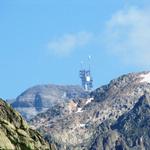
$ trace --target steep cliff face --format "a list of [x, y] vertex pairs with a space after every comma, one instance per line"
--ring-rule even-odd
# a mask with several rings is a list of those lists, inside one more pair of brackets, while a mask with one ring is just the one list
[[40, 86], [35, 86], [31, 88], [28, 89], [16, 98], [16, 101], [12, 103], [13, 108], [20, 112], [25, 119], [29, 120], [38, 114], [44, 112], [50, 108], [55, 105], [58, 105], [71, 100], [74, 98], [81, 98], [86, 96], [88, 94], [79, 86], [74, 86], [70, 85], [68, 86], [50, 85], [38, 85]]
[[52, 108], [56, 111], [55, 112], [50, 109], [45, 113], [39, 115], [30, 122], [33, 127], [45, 134], [45, 138], [51, 143], [55, 143], [59, 150], [100, 150], [119, 150], [128, 149], [135, 150], [144, 149], [148, 150], [149, 144], [149, 125], [147, 120], [149, 120], [149, 106], [150, 84], [150, 72], [143, 72], [141, 73], [133, 73], [126, 75], [124, 75], [116, 79], [111, 81], [108, 85], [103, 86], [97, 89], [91, 93], [91, 97], [76, 101], [76, 100], [71, 103], [66, 103], [62, 106], [57, 105]]
[[150, 144], [150, 128], [149, 130], [150, 122], [150, 93], [146, 93], [137, 102], [132, 110], [126, 113], [125, 113], [114, 122], [112, 124], [109, 122], [105, 122], [100, 125], [97, 129], [97, 131], [95, 135], [94, 143], [92, 145], [90, 149], [93, 150], [99, 150], [99, 149], [103, 150], [107, 149], [120, 150], [145, 150], [149, 150]]
[[49, 150], [51, 149], [49, 145], [42, 137], [38, 132], [30, 128], [28, 125], [23, 119], [18, 112], [15, 111], [11, 106], [1, 99], [0, 100], [0, 149], [2, 149], [7, 150], [5, 149], [12, 150], [31, 150], [35, 149], [40, 150]]

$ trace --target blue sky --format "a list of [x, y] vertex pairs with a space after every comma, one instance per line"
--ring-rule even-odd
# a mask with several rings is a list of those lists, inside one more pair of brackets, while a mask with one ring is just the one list
[[149, 64], [150, 56], [150, 13], [149, 9], [150, 3], [148, 0], [138, 1], [140, 0], [92, 0], [94, 1], [86, 0], [5, 0], [0, 0], [0, 67], [1, 71], [0, 82], [0, 97], [5, 98], [14, 98], [26, 89], [37, 84], [46, 84], [50, 83], [55, 84], [80, 84], [80, 80], [78, 74], [80, 67], [80, 61], [84, 61], [86, 65], [88, 55], [92, 55], [92, 60], [91, 65], [95, 88], [107, 83], [112, 79], [129, 72], [148, 70], [150, 68]]

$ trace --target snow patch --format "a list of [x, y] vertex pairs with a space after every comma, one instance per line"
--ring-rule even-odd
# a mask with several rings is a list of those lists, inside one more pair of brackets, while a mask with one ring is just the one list
[[148, 74], [144, 74], [140, 75], [140, 78], [144, 78], [140, 81], [141, 83], [145, 82], [150, 83], [150, 73], [146, 73]]
[[87, 98], [86, 105], [89, 103], [91, 103], [92, 100], [94, 100], [94, 98], [89, 98], [88, 100]]
[[82, 128], [85, 127], [85, 124], [80, 124], [81, 129]]
[[78, 113], [83, 112], [82, 108], [77, 108], [79, 109], [75, 112]]

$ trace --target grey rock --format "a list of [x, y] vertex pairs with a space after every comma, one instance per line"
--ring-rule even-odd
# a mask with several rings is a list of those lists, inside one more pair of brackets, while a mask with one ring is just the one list
[[131, 73], [120, 77], [111, 81], [108, 85], [103, 86], [91, 92], [90, 97], [86, 98], [75, 98], [72, 101], [66, 102], [62, 105], [55, 105], [46, 112], [38, 115], [31, 120], [30, 124], [36, 129], [45, 134], [45, 138], [50, 142], [48, 143], [53, 143], [57, 146], [58, 150], [148, 150], [150, 145], [150, 133], [149, 125], [150, 109], [149, 103], [150, 101], [150, 81], [143, 80], [144, 76], [149, 74], [149, 72], [143, 72], [139, 73]]
[[50, 85], [39, 85], [28, 89], [16, 98], [16, 101], [11, 104], [13, 107], [14, 108], [22, 114], [22, 116], [28, 120], [29, 120], [38, 114], [44, 112], [53, 106], [57, 104], [60, 104], [78, 97], [86, 97], [88, 93], [87, 93], [79, 86], [67, 85], [69, 86], [54, 85]]

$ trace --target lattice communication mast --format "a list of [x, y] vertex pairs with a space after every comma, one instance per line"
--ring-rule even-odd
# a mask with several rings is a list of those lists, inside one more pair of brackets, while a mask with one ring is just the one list
[[81, 62], [81, 70], [79, 71], [82, 84], [82, 88], [83, 87], [85, 91], [91, 91], [93, 87], [93, 78], [92, 78], [90, 66], [91, 57], [90, 55], [88, 59], [89, 61], [89, 68], [88, 69], [84, 69], [83, 66], [83, 62]]

